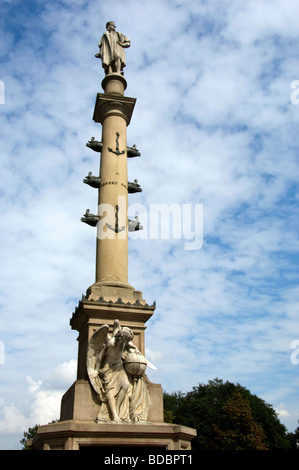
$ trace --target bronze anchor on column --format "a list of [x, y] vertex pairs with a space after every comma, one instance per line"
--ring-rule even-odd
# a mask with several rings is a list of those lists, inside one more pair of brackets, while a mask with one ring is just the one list
[[119, 151], [119, 142], [118, 140], [120, 135], [119, 132], [116, 132], [116, 149], [115, 151], [113, 150], [109, 147], [108, 146], [108, 151], [109, 151], [117, 155], [117, 156], [121, 155], [125, 153], [125, 150], [121, 151]]
[[107, 227], [112, 230], [118, 233], [122, 231], [127, 227], [125, 226], [124, 226], [121, 228], [119, 228], [118, 223], [118, 216], [119, 206], [117, 205], [114, 207], [116, 208], [115, 217], [115, 227], [113, 227], [109, 224], [107, 222]]

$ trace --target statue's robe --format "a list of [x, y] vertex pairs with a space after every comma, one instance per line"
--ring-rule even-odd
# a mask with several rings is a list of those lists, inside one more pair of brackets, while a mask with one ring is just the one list
[[123, 383], [129, 384], [129, 387], [126, 396], [116, 409], [118, 416], [122, 421], [146, 421], [150, 406], [150, 400], [149, 393], [145, 379], [143, 376], [134, 379], [125, 372], [122, 361], [117, 362], [112, 366], [106, 365], [99, 370], [99, 375], [100, 393], [98, 394], [98, 398], [101, 404], [97, 419], [99, 421], [108, 421], [110, 418], [109, 413], [109, 409], [106, 396], [107, 392], [112, 391], [113, 395], [116, 400]]

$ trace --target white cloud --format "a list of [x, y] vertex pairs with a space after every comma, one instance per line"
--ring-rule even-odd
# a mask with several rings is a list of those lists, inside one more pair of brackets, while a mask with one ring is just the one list
[[32, 403], [30, 407], [31, 412], [28, 421], [30, 420], [31, 423], [40, 424], [46, 424], [54, 420], [59, 419], [60, 413], [60, 401], [62, 396], [61, 391], [49, 390], [42, 390], [42, 381], [35, 382], [31, 377], [27, 377], [28, 387], [28, 392], [32, 399]]
[[12, 405], [7, 405], [9, 406], [4, 406], [0, 408], [1, 415], [0, 424], [0, 433], [5, 435], [18, 433], [23, 430], [27, 430], [27, 421], [23, 415], [22, 412]]
[[276, 410], [277, 414], [281, 417], [288, 417], [290, 416], [290, 412], [286, 409], [284, 404], [281, 403]]
[[[55, 369], [48, 373], [44, 380], [36, 380], [29, 376], [26, 377], [26, 387], [23, 386], [22, 393], [22, 398], [18, 404], [11, 404], [7, 403], [8, 399], [0, 399], [0, 429], [1, 441], [7, 442], [9, 435], [16, 443], [14, 448], [20, 449], [21, 445], [17, 445], [22, 437], [24, 432], [28, 431], [28, 427], [32, 427], [38, 424], [45, 424], [60, 418], [60, 406], [62, 396], [70, 385], [73, 383], [76, 377], [76, 367], [77, 365], [75, 359], [58, 365]], [[6, 448], [0, 444], [1, 450]], [[24, 399], [27, 406], [24, 408]]]

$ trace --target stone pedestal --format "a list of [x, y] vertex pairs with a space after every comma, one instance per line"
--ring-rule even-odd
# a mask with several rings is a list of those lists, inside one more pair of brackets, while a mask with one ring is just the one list
[[128, 327], [133, 331], [134, 337], [134, 343], [144, 356], [145, 346], [144, 332], [146, 328], [145, 324], [148, 319], [152, 316], [155, 309], [155, 305], [150, 306], [137, 300], [133, 300], [126, 302], [121, 298], [115, 296], [115, 300], [111, 299], [107, 301], [102, 298], [95, 300], [87, 300], [85, 297], [81, 300], [70, 321], [71, 327], [79, 332], [78, 341], [79, 345], [78, 356], [78, 362], [77, 379], [88, 379], [86, 367], [86, 362], [87, 346], [90, 339], [94, 332], [102, 325], [108, 324], [112, 330], [114, 322], [117, 318], [122, 326]]
[[186, 427], [173, 424], [162, 423], [158, 424], [122, 424], [116, 423], [99, 424], [74, 420], [70, 420], [38, 427], [38, 436], [29, 443], [32, 449], [37, 450], [79, 450], [83, 448], [93, 447], [104, 448], [109, 453], [109, 447], [133, 447], [160, 448], [161, 450], [178, 451], [190, 450], [190, 440], [195, 437], [195, 430]]
[[[124, 303], [120, 297], [115, 301], [104, 301], [103, 299], [96, 301], [91, 301], [83, 298], [80, 302], [70, 321], [71, 327], [79, 332], [78, 341], [79, 345], [78, 352], [77, 375], [77, 380], [62, 398], [60, 420], [67, 420], [74, 419], [95, 421], [99, 411], [100, 404], [92, 387], [89, 382], [86, 364], [87, 351], [88, 343], [91, 337], [98, 328], [104, 324], [108, 324], [111, 332], [116, 318], [123, 327], [129, 327], [134, 333], [134, 343], [142, 354], [145, 354], [145, 342], [144, 333], [146, 328], [145, 323], [152, 315], [155, 309], [155, 305], [150, 306], [146, 304], [142, 305], [138, 300], [133, 303]], [[149, 422], [163, 422], [163, 393], [160, 385], [151, 383], [146, 376], [146, 381], [150, 396], [151, 405], [148, 417]]]
[[121, 423], [110, 421], [103, 423], [96, 422], [100, 407], [100, 403], [94, 390], [89, 381], [86, 366], [86, 358], [88, 342], [93, 333], [103, 324], [108, 324], [112, 329], [115, 318], [119, 319], [122, 326], [129, 326], [134, 333], [134, 343], [143, 354], [145, 347], [144, 334], [146, 321], [151, 317], [155, 309], [155, 305], [150, 306], [146, 304], [142, 305], [138, 300], [133, 303], [124, 303], [119, 297], [116, 301], [88, 300], [84, 296], [70, 320], [71, 327], [79, 332], [78, 341], [78, 358], [77, 379], [62, 398], [61, 405], [60, 422], [39, 426], [37, 436], [26, 444], [33, 450], [77, 450], [90, 447], [102, 448], [111, 446], [118, 447], [126, 446], [131, 447], [157, 447], [166, 450], [191, 450], [191, 440], [196, 436], [196, 431], [180, 425], [164, 423], [163, 410], [163, 392], [160, 384], [151, 383], [145, 374], [146, 384], [149, 392], [150, 406], [147, 422], [139, 423]]

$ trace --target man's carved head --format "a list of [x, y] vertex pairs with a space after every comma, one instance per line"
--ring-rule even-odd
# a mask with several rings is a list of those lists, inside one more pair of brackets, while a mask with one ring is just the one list
[[112, 21], [110, 21], [106, 23], [106, 28], [109, 32], [111, 30], [115, 30], [116, 28], [116, 26], [114, 22]]

